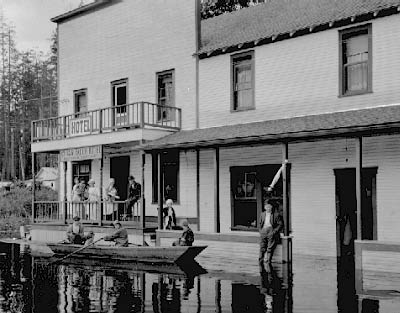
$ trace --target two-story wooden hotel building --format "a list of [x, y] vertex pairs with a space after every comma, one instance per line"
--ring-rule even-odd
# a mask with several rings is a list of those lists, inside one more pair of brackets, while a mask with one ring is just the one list
[[[70, 200], [74, 177], [94, 179], [101, 194], [112, 176], [123, 201], [126, 196], [127, 176], [131, 174], [144, 186], [143, 198], [137, 209], [151, 221], [156, 221], [158, 207], [165, 198], [173, 198], [178, 218], [188, 218], [196, 231], [197, 241], [209, 244], [208, 251], [229, 254], [232, 260], [248, 253], [257, 255], [257, 224], [263, 201], [268, 196], [285, 208], [286, 234], [293, 236], [293, 252], [334, 258], [342, 254], [346, 219], [350, 221], [353, 238], [372, 240], [376, 242], [399, 241], [400, 165], [400, 31], [400, 0], [327, 0], [273, 1], [201, 21], [199, 17], [199, 2], [195, 0], [177, 0], [129, 1], [99, 0], [54, 18], [58, 26], [60, 117], [33, 122], [32, 149], [34, 153], [51, 152], [60, 154], [60, 202], [55, 204], [34, 203], [35, 211], [33, 232], [37, 239], [45, 238], [56, 222], [62, 225], [69, 219]], [[289, 161], [283, 170], [284, 183], [280, 181], [272, 193], [264, 192], [285, 159]], [[157, 244], [168, 244], [176, 234], [159, 230]], [[106, 202], [94, 218], [84, 216], [88, 222], [107, 225], [103, 218]], [[364, 255], [373, 260], [376, 252], [364, 251]], [[144, 226], [127, 221], [133, 227]], [[55, 207], [58, 214], [48, 214]]]

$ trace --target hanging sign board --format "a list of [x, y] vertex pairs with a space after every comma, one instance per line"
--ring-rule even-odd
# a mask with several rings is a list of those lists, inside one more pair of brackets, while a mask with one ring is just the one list
[[101, 144], [96, 146], [84, 147], [79, 148], [75, 148], [63, 150], [60, 151], [60, 162], [75, 161], [87, 160], [96, 159], [101, 159], [102, 157], [102, 148]]
[[83, 117], [72, 119], [70, 119], [69, 124], [69, 136], [73, 137], [76, 136], [86, 135], [91, 134], [91, 118], [92, 117], [88, 116], [87, 117]]

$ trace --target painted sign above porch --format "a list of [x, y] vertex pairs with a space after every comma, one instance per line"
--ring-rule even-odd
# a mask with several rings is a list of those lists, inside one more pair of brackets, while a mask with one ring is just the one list
[[92, 117], [88, 116], [87, 117], [83, 117], [72, 119], [70, 119], [69, 124], [69, 130], [70, 128], [69, 135], [72, 136], [76, 136], [87, 135], [91, 133], [91, 118]]
[[101, 144], [96, 146], [92, 146], [88, 147], [77, 148], [62, 150], [60, 152], [60, 162], [75, 161], [87, 160], [96, 159], [101, 159], [102, 155], [102, 148]]

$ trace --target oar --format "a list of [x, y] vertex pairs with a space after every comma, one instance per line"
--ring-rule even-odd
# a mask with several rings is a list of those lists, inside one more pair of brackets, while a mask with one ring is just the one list
[[65, 256], [60, 259], [50, 262], [49, 265], [54, 264], [60, 262], [77, 253], [87, 248], [104, 239], [104, 237], [100, 238], [87, 245], [84, 246]]

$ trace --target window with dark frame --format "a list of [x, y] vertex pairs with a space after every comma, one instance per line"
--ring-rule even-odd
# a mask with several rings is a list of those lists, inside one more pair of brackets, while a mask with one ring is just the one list
[[371, 24], [363, 26], [344, 30], [340, 32], [340, 95], [344, 96], [367, 93], [372, 91], [372, 49]]
[[254, 67], [253, 52], [246, 53], [232, 56], [232, 110], [236, 111], [252, 109], [254, 108]]
[[[174, 74], [174, 70], [170, 70], [163, 72], [157, 73], [157, 103], [162, 106], [173, 107], [175, 106], [175, 97]], [[159, 108], [157, 117], [158, 121], [163, 120], [172, 120], [174, 116], [168, 108]]]
[[78, 178], [80, 182], [82, 180], [83, 180], [87, 183], [88, 182], [90, 178], [91, 168], [91, 162], [89, 161], [83, 161], [81, 162], [77, 162], [72, 164], [73, 173], [72, 182], [73, 185], [75, 178]]
[[76, 114], [79, 113], [83, 113], [88, 111], [87, 96], [87, 90], [85, 89], [82, 89], [74, 91], [74, 110]]
[[124, 80], [120, 80], [115, 82], [112, 82], [112, 106], [117, 107], [116, 112], [118, 114], [122, 114], [126, 113], [127, 97], [127, 81], [125, 78]]
[[[169, 151], [163, 153], [162, 158], [163, 184], [163, 195], [165, 200], [171, 199], [175, 202], [179, 202], [179, 151]], [[152, 184], [153, 190], [152, 199], [153, 203], [158, 202], [158, 163], [157, 156], [153, 154], [152, 163]]]

